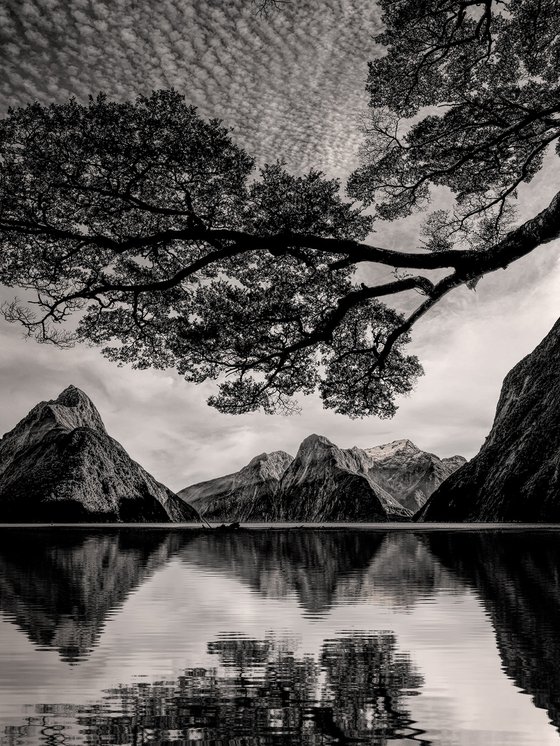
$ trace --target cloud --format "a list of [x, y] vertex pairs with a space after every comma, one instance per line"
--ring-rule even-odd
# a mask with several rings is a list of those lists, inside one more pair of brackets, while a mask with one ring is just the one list
[[[371, 36], [380, 29], [379, 12], [370, 0], [334, 0], [285, 4], [280, 12], [259, 15], [249, 0], [211, 3], [206, 0], [147, 0], [143, 2], [95, 2], [43, 0], [8, 0], [3, 10], [0, 37], [8, 66], [2, 72], [6, 105], [23, 105], [36, 98], [43, 103], [66, 100], [71, 94], [81, 100], [102, 90], [117, 98], [130, 98], [158, 87], [175, 87], [206, 116], [219, 116], [233, 129], [235, 139], [262, 163], [284, 157], [290, 166], [302, 169], [318, 167], [337, 175], [346, 175], [355, 161], [361, 137], [357, 121], [366, 104], [365, 83], [368, 61], [376, 52]], [[39, 83], [47, 78], [49, 86]]]
[[[249, 0], [5, 0], [0, 6], [0, 89], [3, 107], [23, 105], [33, 100], [62, 102], [73, 96], [82, 101], [102, 90], [120, 101], [173, 85], [207, 117], [220, 117], [233, 131], [233, 137], [262, 163], [284, 157], [291, 168], [300, 172], [314, 166], [342, 179], [355, 167], [361, 142], [360, 121], [368, 100], [364, 89], [368, 60], [379, 53], [371, 38], [380, 28], [379, 12], [372, 0], [295, 0], [266, 16], [259, 15]], [[353, 421], [323, 410], [317, 397], [305, 397], [299, 418], [268, 417], [260, 414], [232, 417], [217, 413], [204, 404], [212, 386], [192, 387], [172, 372], [142, 371], [113, 367], [91, 348], [62, 351], [21, 339], [19, 329], [2, 324], [0, 433], [10, 429], [37, 401], [55, 397], [70, 382], [83, 388], [98, 406], [110, 432], [147, 469], [174, 489], [240, 468], [258, 452], [282, 449], [295, 453], [300, 441], [311, 432], [323, 433], [341, 446], [369, 446], [405, 436], [438, 455], [475, 454], [490, 427], [504, 373], [541, 340], [556, 319], [560, 276], [553, 243], [508, 269], [486, 278], [474, 292], [462, 290], [451, 295], [415, 328], [412, 347], [420, 356], [427, 372], [412, 397], [403, 399], [397, 416], [392, 421]], [[558, 162], [552, 160], [533, 184], [520, 190], [522, 220], [543, 207], [557, 189]], [[418, 245], [419, 218], [379, 225], [376, 244], [413, 249]], [[397, 299], [405, 309], [419, 297], [413, 294]]]

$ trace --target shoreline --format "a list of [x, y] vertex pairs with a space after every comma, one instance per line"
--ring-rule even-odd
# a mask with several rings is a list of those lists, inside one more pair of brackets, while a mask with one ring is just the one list
[[227, 526], [218, 532], [219, 527], [225, 525], [220, 523], [210, 524], [210, 528], [199, 523], [96, 523], [0, 523], [0, 529], [98, 529], [117, 529], [160, 530], [175, 531], [179, 530], [209, 532], [215, 530], [219, 533], [236, 533], [240, 531], [309, 530], [342, 531], [348, 530], [383, 531], [412, 531], [416, 532], [447, 531], [560, 531], [560, 523], [424, 523], [402, 522], [373, 523], [329, 522], [320, 523], [284, 522], [256, 523], [241, 523], [239, 528], [231, 529]]

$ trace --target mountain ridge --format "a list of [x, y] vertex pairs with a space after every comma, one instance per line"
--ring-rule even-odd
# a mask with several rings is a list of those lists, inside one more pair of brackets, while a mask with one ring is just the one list
[[[408, 520], [438, 484], [465, 460], [461, 455], [444, 459], [420, 450], [409, 440], [405, 439], [369, 449], [356, 448], [341, 449], [324, 436], [313, 434], [303, 439], [295, 459], [284, 452], [261, 453], [237, 472], [191, 485], [179, 491], [179, 496], [193, 504], [207, 520], [222, 521], [369, 521]], [[259, 482], [257, 473], [249, 468], [257, 461], [268, 466], [268, 478]], [[406, 455], [416, 457], [414, 476], [407, 477], [410, 467]], [[243, 477], [251, 471], [251, 483], [246, 485]], [[392, 464], [389, 476], [385, 473], [388, 459]], [[401, 497], [395, 495], [396, 487], [400, 489]], [[400, 455], [396, 463], [391, 462], [395, 455]], [[281, 463], [278, 454], [284, 454]]]
[[402, 439], [364, 450], [375, 463], [374, 471], [376, 481], [405, 507], [415, 513], [423, 505], [438, 486], [466, 461], [464, 457], [456, 455], [442, 459], [430, 452], [423, 451], [408, 439]]
[[178, 496], [190, 504], [197, 503], [199, 512], [221, 521], [221, 505], [223, 500], [229, 500], [234, 520], [246, 522], [252, 520], [260, 520], [263, 515], [270, 516], [269, 520], [273, 520], [274, 510], [274, 498], [278, 490], [281, 476], [293, 457], [283, 451], [276, 451], [269, 454], [263, 453], [256, 456], [240, 470], [214, 479], [197, 483], [179, 491]]
[[411, 514], [371, 478], [362, 452], [357, 449], [340, 449], [324, 436], [313, 434], [303, 440], [294, 461], [289, 465], [281, 480], [279, 492], [280, 496], [277, 520], [332, 521], [376, 521], [399, 520], [410, 518]]
[[200, 520], [197, 512], [149, 474], [133, 460], [119, 443], [108, 435], [99, 413], [87, 395], [75, 386], [67, 386], [56, 399], [40, 402], [11, 430], [0, 439], [0, 522], [170, 522]]

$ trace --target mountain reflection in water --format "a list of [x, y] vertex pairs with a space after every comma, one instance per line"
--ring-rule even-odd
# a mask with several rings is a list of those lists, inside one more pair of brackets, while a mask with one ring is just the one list
[[559, 744], [560, 712], [560, 555], [557, 532], [488, 532], [351, 530], [256, 530], [226, 534], [194, 529], [100, 528], [0, 529], [0, 744], [181, 744], [266, 746], [276, 744], [420, 743], [443, 744]]
[[104, 622], [109, 613], [124, 602], [129, 593], [158, 567], [162, 565], [184, 545], [180, 534], [149, 529], [135, 532], [115, 529], [102, 531], [63, 529], [58, 530], [40, 529], [22, 532], [15, 529], [5, 529], [0, 532], [0, 610], [12, 621], [25, 631], [31, 641], [40, 646], [51, 646], [59, 650], [61, 657], [70, 662], [76, 662], [87, 655], [95, 645]]
[[477, 589], [491, 618], [503, 667], [507, 674], [520, 689], [531, 694], [537, 707], [546, 709], [549, 717], [556, 727], [560, 729], [560, 539], [558, 532], [529, 533], [521, 536], [516, 533], [505, 533], [497, 537], [490, 533], [433, 534], [429, 536], [429, 544], [434, 556]]

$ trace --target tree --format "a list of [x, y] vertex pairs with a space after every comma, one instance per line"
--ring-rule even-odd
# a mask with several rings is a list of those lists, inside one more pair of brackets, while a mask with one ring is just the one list
[[[102, 95], [83, 106], [75, 102], [45, 107], [36, 104], [11, 111], [0, 124], [0, 282], [36, 292], [35, 313], [28, 302], [5, 305], [5, 317], [22, 322], [37, 339], [63, 345], [79, 340], [101, 345], [106, 357], [140, 367], [174, 367], [189, 381], [220, 380], [219, 393], [208, 401], [223, 412], [291, 410], [295, 393], [319, 391], [326, 406], [351, 416], [391, 416], [396, 411], [395, 396], [409, 392], [422, 370], [417, 358], [404, 352], [412, 325], [451, 290], [507, 265], [560, 234], [560, 192], [542, 213], [513, 229], [516, 188], [535, 175], [560, 132], [558, 5], [552, 0], [423, 0], [382, 0], [386, 29], [380, 38], [388, 54], [370, 65], [371, 114], [363, 165], [349, 178], [348, 192], [358, 203], [342, 199], [338, 183], [315, 171], [295, 177], [279, 161], [254, 174], [252, 158], [237, 146], [219, 121], [203, 121], [175, 91], [160, 91], [127, 103], [110, 102]], [[363, 213], [363, 206], [375, 206], [375, 217], [394, 220], [418, 210], [426, 211], [425, 241], [415, 250], [391, 251], [365, 242], [375, 219]], [[365, 261], [394, 268], [396, 279], [376, 285], [357, 283], [354, 270]], [[378, 299], [412, 289], [424, 297], [407, 318]], [[447, 187], [456, 198], [452, 211], [430, 210], [433, 188]], [[437, 283], [410, 270], [450, 269]], [[67, 321], [75, 312], [79, 322], [70, 333]]]
[[457, 200], [453, 211], [434, 211], [428, 224], [428, 249], [441, 250], [457, 246], [488, 251], [504, 234], [514, 218], [513, 206], [519, 185], [534, 178], [554, 142], [557, 153], [560, 133], [560, 79], [559, 75], [560, 39], [556, 31], [560, 22], [560, 4], [554, 0], [427, 0], [421, 2], [381, 0], [387, 30], [377, 40], [388, 48], [387, 56], [370, 64], [368, 86], [371, 113], [366, 162], [350, 177], [349, 192], [355, 197], [377, 205], [379, 215], [392, 220], [427, 206], [433, 186], [449, 187]]

